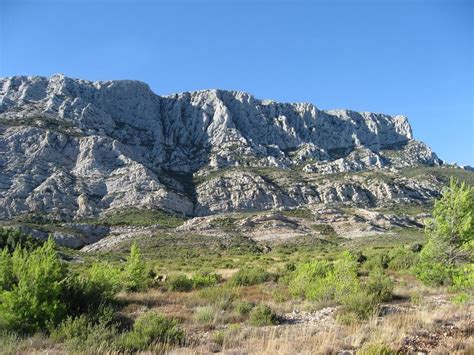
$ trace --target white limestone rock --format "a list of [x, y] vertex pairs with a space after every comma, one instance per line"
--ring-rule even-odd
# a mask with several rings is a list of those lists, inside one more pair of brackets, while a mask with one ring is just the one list
[[[330, 181], [318, 187], [304, 179], [283, 187], [257, 174], [244, 171], [248, 167], [266, 167], [288, 171], [294, 169], [319, 175], [368, 170], [400, 168], [419, 165], [436, 165], [442, 163], [427, 146], [413, 140], [411, 128], [406, 117], [344, 110], [323, 111], [308, 103], [289, 104], [257, 99], [246, 93], [236, 91], [208, 90], [165, 96], [155, 95], [146, 84], [129, 80], [94, 82], [55, 75], [51, 77], [14, 77], [0, 78], [0, 219], [26, 213], [40, 213], [66, 220], [79, 219], [99, 215], [109, 211], [132, 208], [160, 208], [188, 215], [202, 215], [226, 211], [267, 209], [311, 203], [337, 203], [376, 204], [382, 199], [397, 196], [401, 198], [421, 198], [435, 194], [436, 190], [418, 191], [419, 186], [409, 187], [415, 191], [407, 193], [406, 186], [387, 186], [374, 183], [370, 186], [356, 181], [343, 183]], [[233, 173], [214, 178], [208, 178], [223, 169], [231, 169]], [[202, 184], [194, 184], [193, 177], [204, 177]], [[245, 169], [235, 173], [235, 167]]]

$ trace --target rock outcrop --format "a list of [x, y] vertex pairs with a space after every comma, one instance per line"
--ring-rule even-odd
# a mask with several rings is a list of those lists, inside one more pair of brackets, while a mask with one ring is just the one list
[[[168, 96], [157, 96], [146, 84], [135, 81], [116, 81], [92, 82], [55, 75], [51, 77], [13, 77], [0, 79], [0, 218], [8, 218], [25, 213], [42, 214], [62, 220], [71, 220], [92, 217], [116, 210], [132, 208], [160, 208], [191, 216], [243, 210], [258, 210], [314, 203], [354, 203], [368, 206], [377, 205], [388, 199], [423, 201], [437, 195], [440, 185], [397, 178], [393, 181], [358, 179], [356, 175], [348, 180], [332, 179], [334, 174], [362, 171], [386, 171], [422, 165], [438, 165], [442, 163], [425, 144], [413, 140], [411, 128], [406, 117], [345, 110], [323, 111], [307, 103], [289, 104], [257, 99], [243, 92], [216, 90], [190, 92]], [[267, 172], [281, 172], [282, 179], [270, 179]], [[313, 182], [315, 175], [324, 180]], [[293, 171], [298, 173], [297, 179], [293, 179]]]

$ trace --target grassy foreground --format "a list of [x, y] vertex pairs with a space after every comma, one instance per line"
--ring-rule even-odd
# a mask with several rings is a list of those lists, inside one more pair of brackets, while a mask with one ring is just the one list
[[[351, 350], [363, 354], [387, 354], [399, 352], [427, 351], [445, 353], [472, 353], [474, 346], [472, 335], [472, 305], [464, 292], [458, 292], [450, 286], [427, 287], [413, 276], [413, 268], [419, 256], [417, 246], [419, 234], [406, 234], [373, 244], [373, 237], [346, 244], [322, 243], [319, 239], [305, 245], [290, 244], [263, 251], [243, 237], [224, 247], [204, 243], [197, 248], [194, 238], [183, 239], [180, 247], [169, 253], [174, 241], [163, 236], [139, 240], [134, 252], [130, 253], [131, 244], [125, 244], [115, 253], [87, 255], [73, 251], [72, 260], [67, 266], [68, 273], [101, 280], [98, 270], [110, 270], [102, 277], [109, 283], [90, 297], [103, 297], [97, 308], [65, 316], [59, 323], [20, 333], [5, 329], [1, 335], [2, 353], [25, 353], [45, 351], [73, 353], [135, 352], [143, 351], [184, 353], [213, 351], [255, 353], [335, 353], [342, 350]], [[129, 275], [138, 272], [133, 280], [141, 279], [141, 284], [131, 285]]]

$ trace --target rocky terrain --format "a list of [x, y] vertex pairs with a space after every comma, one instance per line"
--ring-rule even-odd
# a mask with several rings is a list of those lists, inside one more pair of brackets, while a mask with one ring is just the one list
[[[0, 220], [18, 219], [51, 220], [72, 224], [93, 219], [102, 219], [118, 211], [131, 210], [161, 210], [187, 217], [199, 217], [229, 213], [292, 209], [310, 206], [315, 209], [336, 205], [360, 208], [381, 208], [402, 203], [425, 205], [438, 195], [445, 181], [435, 170], [412, 172], [419, 168], [442, 167], [442, 161], [424, 143], [414, 140], [407, 117], [345, 110], [319, 110], [314, 105], [305, 103], [290, 104], [258, 99], [244, 92], [215, 90], [198, 91], [159, 97], [145, 84], [137, 81], [116, 81], [94, 82], [55, 75], [51, 77], [13, 77], [0, 79]], [[85, 233], [77, 228], [72, 228], [89, 239], [79, 241], [59, 233], [56, 238], [76, 247], [94, 242], [104, 236], [103, 231]]]
[[[10, 325], [9, 331], [0, 331], [1, 353], [95, 353], [112, 352], [269, 354], [320, 353], [351, 354], [446, 353], [473, 354], [472, 264], [451, 265], [443, 275], [441, 265], [423, 261], [427, 237], [432, 241], [435, 234], [423, 232], [438, 197], [452, 208], [452, 197], [442, 191], [453, 176], [474, 186], [474, 171], [442, 162], [424, 143], [415, 140], [406, 117], [345, 110], [322, 111], [310, 104], [289, 104], [257, 99], [243, 92], [210, 90], [163, 96], [155, 95], [146, 84], [134, 81], [89, 82], [56, 75], [49, 77], [14, 77], [0, 79], [0, 226], [4, 277], [0, 285], [1, 326]], [[61, 310], [57, 318], [43, 316], [48, 308]], [[25, 323], [33, 323], [31, 334], [20, 332]], [[428, 276], [440, 283], [422, 282]], [[51, 238], [58, 244], [39, 242]]]

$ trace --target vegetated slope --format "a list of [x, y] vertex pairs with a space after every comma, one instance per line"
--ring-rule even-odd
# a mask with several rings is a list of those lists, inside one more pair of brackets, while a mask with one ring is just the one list
[[55, 75], [51, 77], [14, 77], [0, 79], [0, 218], [10, 218], [23, 214], [35, 214], [63, 220], [91, 218], [108, 212], [131, 209], [162, 209], [190, 216], [198, 216], [237, 211], [252, 211], [324, 203], [346, 203], [369, 207], [380, 206], [400, 201], [423, 203], [438, 195], [442, 181], [434, 174], [405, 177], [399, 171], [410, 167], [437, 166], [443, 164], [426, 145], [413, 139], [411, 129], [406, 117], [345, 110], [321, 111], [311, 104], [289, 104], [257, 99], [246, 93], [233, 91], [209, 90], [165, 96], [155, 95], [146, 84], [135, 81], [92, 82]]

